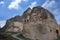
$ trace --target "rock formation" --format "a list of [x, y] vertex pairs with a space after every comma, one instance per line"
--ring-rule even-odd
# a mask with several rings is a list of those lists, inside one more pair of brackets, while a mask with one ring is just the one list
[[[41, 7], [33, 7], [35, 8], [31, 9], [31, 12], [29, 14], [27, 13], [24, 14], [28, 16], [26, 16], [24, 21], [25, 23], [23, 29], [23, 36], [34, 40], [55, 40], [57, 36], [58, 33], [57, 34], [56, 29], [58, 31], [57, 28], [58, 30], [57, 26], [58, 28], [58, 24], [57, 24], [55, 19], [52, 13], [51, 13], [47, 10]], [[23, 14], [23, 16], [24, 16], [24, 15]]]
[[59, 27], [58, 29], [58, 25], [52, 13], [45, 9], [39, 6], [36, 7], [35, 7], [32, 9], [28, 8], [23, 14], [22, 16], [17, 16], [8, 20], [7, 21], [6, 25], [3, 27], [3, 31], [7, 32], [11, 32], [22, 33], [23, 36], [30, 39], [35, 40], [55, 40], [57, 38]]
[[58, 28], [58, 30], [59, 28], [58, 33], [60, 37], [60, 24]]

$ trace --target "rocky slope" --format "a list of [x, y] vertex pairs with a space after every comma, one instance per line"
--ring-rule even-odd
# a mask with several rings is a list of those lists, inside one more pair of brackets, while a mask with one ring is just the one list
[[26, 38], [28, 38], [32, 40], [55, 40], [56, 39], [58, 34], [59, 34], [58, 31], [59, 30], [58, 25], [52, 13], [45, 9], [39, 6], [36, 7], [35, 7], [32, 9], [28, 8], [23, 14], [22, 16], [17, 16], [8, 20], [7, 19], [6, 25], [2, 28], [3, 30], [2, 31], [9, 32], [13, 33], [12, 32], [16, 33], [20, 33]]
[[0, 40], [19, 40], [13, 37], [9, 34], [4, 32], [0, 32]]

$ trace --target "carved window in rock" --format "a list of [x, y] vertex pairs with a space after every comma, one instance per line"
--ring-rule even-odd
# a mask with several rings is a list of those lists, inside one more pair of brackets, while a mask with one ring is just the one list
[[50, 31], [51, 32], [52, 32], [51, 28]]
[[28, 22], [30, 20], [30, 16], [27, 16], [27, 17], [24, 22]]
[[26, 22], [26, 21], [27, 20], [23, 21]]
[[57, 36], [59, 34], [58, 30], [56, 30]]
[[30, 20], [26, 19], [25, 18], [24, 22], [28, 22]]

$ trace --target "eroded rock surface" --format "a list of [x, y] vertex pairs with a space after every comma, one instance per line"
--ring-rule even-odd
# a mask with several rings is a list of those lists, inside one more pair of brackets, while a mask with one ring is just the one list
[[57, 31], [59, 30], [58, 25], [52, 13], [51, 13], [47, 10], [39, 6], [36, 7], [35, 7], [32, 9], [28, 8], [23, 14], [22, 16], [18, 16], [8, 20], [4, 28], [2, 29], [5, 30], [7, 32], [14, 32], [21, 33], [24, 37], [34, 40], [55, 40], [57, 38], [58, 32]]

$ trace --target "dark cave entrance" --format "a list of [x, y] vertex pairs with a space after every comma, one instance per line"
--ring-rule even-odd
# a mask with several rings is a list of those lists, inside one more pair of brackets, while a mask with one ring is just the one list
[[57, 36], [59, 34], [58, 30], [56, 30]]

